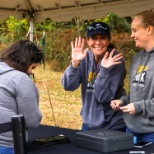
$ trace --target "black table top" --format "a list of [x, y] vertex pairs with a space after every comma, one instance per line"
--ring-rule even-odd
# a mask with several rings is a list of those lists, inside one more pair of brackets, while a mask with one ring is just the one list
[[[103, 153], [91, 150], [84, 148], [77, 147], [75, 143], [75, 136], [77, 131], [79, 131], [80, 130], [75, 130], [62, 128], [50, 126], [42, 125], [41, 124], [38, 128], [32, 129], [30, 131], [30, 138], [26, 146], [27, 146], [27, 153], [30, 154], [103, 154]], [[32, 142], [35, 138], [51, 136], [58, 135], [58, 134], [62, 134], [69, 137], [70, 141], [71, 142], [56, 144], [57, 145], [44, 146], [35, 144]], [[137, 148], [128, 149], [115, 152], [110, 152], [110, 154], [129, 154], [129, 151], [143, 151], [148, 152], [145, 154], [149, 154], [154, 153], [154, 144], [150, 144], [152, 145], [148, 145], [148, 146], [141, 149]], [[104, 154], [106, 154], [105, 152]]]

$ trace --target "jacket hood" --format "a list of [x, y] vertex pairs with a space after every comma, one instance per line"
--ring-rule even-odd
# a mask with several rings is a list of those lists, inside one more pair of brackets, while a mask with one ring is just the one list
[[13, 70], [15, 69], [11, 67], [4, 62], [0, 62], [0, 75]]

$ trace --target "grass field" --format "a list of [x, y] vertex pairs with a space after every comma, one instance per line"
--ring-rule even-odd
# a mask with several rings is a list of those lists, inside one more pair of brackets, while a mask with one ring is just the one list
[[71, 92], [67, 92], [63, 90], [61, 83], [61, 78], [63, 74], [63, 72], [55, 72], [50, 69], [48, 65], [44, 68], [41, 64], [34, 70], [36, 85], [38, 87], [40, 94], [40, 103], [39, 105], [42, 112], [43, 116], [41, 123], [47, 125], [63, 127], [64, 128], [79, 129], [81, 128], [82, 120], [80, 116], [81, 103], [80, 94], [80, 89], [75, 90], [77, 91]]

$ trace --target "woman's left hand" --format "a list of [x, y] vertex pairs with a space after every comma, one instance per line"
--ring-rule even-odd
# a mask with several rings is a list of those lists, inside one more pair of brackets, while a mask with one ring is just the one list
[[135, 114], [135, 110], [134, 103], [131, 103], [125, 106], [120, 107], [120, 111], [121, 110], [126, 113], [133, 115]]
[[101, 62], [101, 66], [106, 67], [104, 68], [109, 68], [114, 65], [120, 64], [122, 62], [119, 60], [123, 58], [122, 53], [117, 54], [113, 56], [113, 55], [115, 51], [115, 49], [113, 49], [109, 55], [109, 52], [108, 51], [106, 52]]

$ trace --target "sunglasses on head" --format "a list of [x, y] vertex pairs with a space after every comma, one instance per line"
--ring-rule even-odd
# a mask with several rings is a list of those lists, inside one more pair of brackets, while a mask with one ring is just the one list
[[102, 29], [105, 30], [109, 29], [101, 24], [97, 24], [94, 26], [89, 26], [88, 29], [89, 31], [94, 30]]

